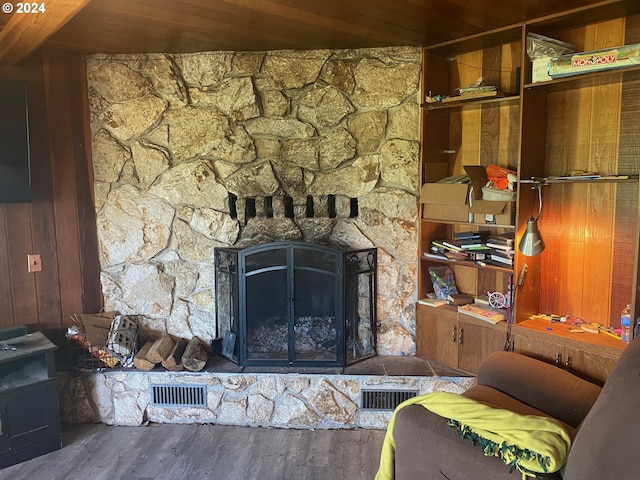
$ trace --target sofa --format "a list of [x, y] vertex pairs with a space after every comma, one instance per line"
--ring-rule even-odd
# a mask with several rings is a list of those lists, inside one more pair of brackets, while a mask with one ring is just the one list
[[[486, 357], [478, 371], [477, 383], [461, 395], [475, 400], [525, 415], [537, 415], [557, 419], [572, 439], [565, 465], [556, 472], [539, 474], [537, 478], [563, 480], [634, 480], [640, 478], [640, 463], [637, 459], [640, 454], [640, 339], [636, 337], [624, 351], [602, 387], [582, 379], [560, 368], [514, 352], [495, 352]], [[448, 424], [448, 420], [419, 405], [408, 405], [396, 410], [390, 432], [395, 442], [394, 466], [395, 480], [458, 480], [467, 479], [480, 480], [521, 479], [522, 473], [509, 467], [500, 458], [484, 455], [480, 446], [460, 436], [460, 432]]]

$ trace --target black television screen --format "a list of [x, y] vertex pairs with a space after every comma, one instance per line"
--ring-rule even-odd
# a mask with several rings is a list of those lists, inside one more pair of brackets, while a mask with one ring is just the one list
[[26, 83], [18, 80], [0, 79], [0, 203], [18, 203], [31, 201], [31, 186], [28, 119], [27, 106], [27, 92]]

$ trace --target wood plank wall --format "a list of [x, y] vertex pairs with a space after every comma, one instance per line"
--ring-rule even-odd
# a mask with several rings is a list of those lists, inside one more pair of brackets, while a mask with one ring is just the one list
[[[84, 60], [82, 56], [51, 51], [45, 51], [26, 64], [16, 67], [0, 67], [0, 77], [27, 81], [30, 125], [30, 140], [33, 202], [28, 203], [0, 205], [0, 328], [22, 324], [35, 325], [39, 328], [52, 328], [68, 326], [71, 313], [100, 310], [101, 301], [95, 220], [95, 213], [91, 196], [86, 137], [87, 117]], [[43, 268], [41, 272], [31, 273], [27, 271], [27, 254], [41, 254]]]
[[[544, 188], [544, 212], [539, 226], [548, 245], [565, 245], [563, 249], [548, 249], [542, 257], [543, 282], [540, 289], [540, 311], [579, 316], [589, 321], [619, 327], [620, 312], [633, 298], [633, 275], [637, 221], [638, 184], [574, 184], [563, 186], [555, 185]], [[592, 87], [551, 93], [548, 97], [547, 154], [546, 174], [562, 175], [573, 170], [593, 171], [608, 174], [628, 174], [637, 172], [638, 146], [632, 137], [637, 130], [639, 106], [636, 94], [638, 82], [594, 82]], [[569, 31], [563, 39], [586, 51], [613, 47], [627, 43], [637, 43], [637, 25], [640, 15], [633, 15], [627, 21], [620, 19], [590, 25]]]

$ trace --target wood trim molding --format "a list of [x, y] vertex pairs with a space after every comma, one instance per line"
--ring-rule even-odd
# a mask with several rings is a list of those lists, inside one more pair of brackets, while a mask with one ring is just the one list
[[49, 0], [41, 4], [47, 9], [43, 12], [33, 13], [22, 13], [14, 12], [5, 26], [0, 31], [0, 63], [8, 65], [17, 65], [31, 55], [47, 40], [88, 4], [92, 0]]

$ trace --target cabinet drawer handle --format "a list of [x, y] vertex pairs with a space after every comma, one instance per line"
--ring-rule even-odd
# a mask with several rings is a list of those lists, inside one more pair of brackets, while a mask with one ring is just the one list
[[568, 353], [565, 360], [565, 368], [568, 369], [570, 368], [571, 362], [571, 357]]
[[555, 358], [555, 364], [556, 366], [560, 366], [561, 364], [561, 353], [557, 352]]
[[457, 339], [456, 328], [456, 326], [453, 326], [451, 331], [452, 339], [452, 343], [456, 343]]
[[463, 344], [463, 339], [464, 341], [463, 334], [463, 328], [459, 328], [458, 338], [458, 342], [459, 344]]

